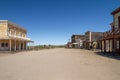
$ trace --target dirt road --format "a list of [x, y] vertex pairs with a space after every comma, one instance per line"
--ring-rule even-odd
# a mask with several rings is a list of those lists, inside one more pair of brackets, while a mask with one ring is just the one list
[[57, 49], [53, 49], [36, 51], [20, 52], [16, 54], [7, 55], [3, 56], [0, 56], [0, 80], [120, 80], [120, 60], [110, 58], [101, 56], [96, 54], [92, 51], [76, 49], [67, 49], [59, 48]]

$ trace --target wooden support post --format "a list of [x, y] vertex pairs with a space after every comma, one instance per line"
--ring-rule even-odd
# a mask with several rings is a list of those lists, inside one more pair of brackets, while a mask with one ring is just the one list
[[116, 39], [114, 39], [114, 52], [116, 52], [116, 46], [117, 42], [116, 44]]
[[113, 42], [112, 44], [113, 40], [111, 38], [110, 43], [110, 52], [112, 52], [113, 47], [112, 49]]
[[102, 39], [101, 41], [101, 45], [100, 43], [101, 47], [101, 52], [103, 52], [103, 48]]
[[112, 41], [112, 52], [114, 52], [114, 38]]
[[111, 48], [110, 42], [110, 38], [109, 41], [109, 53], [110, 51], [110, 46]]
[[16, 38], [14, 41], [14, 51], [16, 51]]
[[9, 42], [9, 48], [11, 52], [11, 39]]
[[104, 40], [104, 52], [106, 52], [106, 40]]

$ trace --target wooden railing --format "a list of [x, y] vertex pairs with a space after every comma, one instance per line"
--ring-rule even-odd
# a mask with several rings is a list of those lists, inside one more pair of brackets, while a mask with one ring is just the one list
[[103, 33], [103, 38], [109, 38], [107, 37], [112, 38], [116, 35], [120, 35], [120, 28], [116, 29], [115, 31], [109, 30]]

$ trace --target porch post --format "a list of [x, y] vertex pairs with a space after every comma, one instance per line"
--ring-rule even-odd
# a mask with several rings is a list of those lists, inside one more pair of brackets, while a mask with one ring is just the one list
[[14, 41], [15, 45], [14, 46], [14, 51], [16, 51], [16, 38]]
[[106, 52], [106, 40], [104, 40], [104, 52]]
[[114, 52], [116, 52], [116, 39], [114, 37]]
[[112, 44], [112, 52], [114, 52], [114, 39], [113, 37]]
[[112, 44], [113, 46], [112, 42], [113, 40], [111, 38], [110, 43], [110, 52], [112, 52]]
[[109, 53], [110, 51], [110, 38], [109, 40]]
[[103, 40], [101, 40], [101, 52], [103, 52]]
[[9, 49], [11, 52], [11, 40], [9, 40]]
[[21, 50], [21, 43], [19, 39], [19, 50]]

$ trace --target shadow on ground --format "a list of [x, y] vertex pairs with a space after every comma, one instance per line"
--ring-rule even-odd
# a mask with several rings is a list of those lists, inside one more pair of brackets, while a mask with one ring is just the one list
[[114, 59], [119, 60], [120, 60], [120, 54], [116, 53], [110, 53], [106, 52], [108, 53], [101, 52], [99, 51], [100, 52], [95, 52], [95, 54], [105, 57]]

